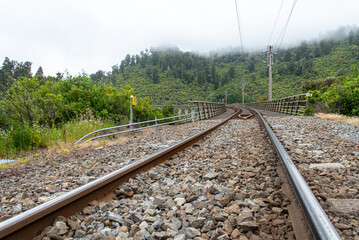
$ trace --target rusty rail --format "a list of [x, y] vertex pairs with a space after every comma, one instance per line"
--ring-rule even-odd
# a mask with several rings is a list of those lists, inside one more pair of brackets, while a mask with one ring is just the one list
[[240, 112], [238, 111], [223, 121], [209, 128], [183, 140], [174, 145], [150, 155], [127, 166], [108, 174], [65, 194], [13, 217], [0, 223], [0, 239], [31, 239], [40, 234], [43, 229], [52, 223], [56, 216], [60, 216], [68, 217], [80, 211], [90, 202], [94, 200], [102, 199], [131, 178], [135, 177], [139, 173], [144, 172], [168, 159], [176, 153], [190, 146], [199, 141], [208, 134], [229, 121], [230, 119], [235, 117]]

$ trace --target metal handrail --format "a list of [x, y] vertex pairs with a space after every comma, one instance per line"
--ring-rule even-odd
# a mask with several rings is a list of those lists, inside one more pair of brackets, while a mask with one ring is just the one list
[[85, 142], [101, 138], [106, 137], [112, 136], [124, 133], [132, 132], [146, 129], [160, 126], [167, 125], [175, 123], [185, 122], [186, 120], [187, 119], [183, 119], [175, 121], [159, 124], [157, 124], [145, 127], [132, 129], [127, 130], [119, 132], [108, 134], [97, 136], [86, 140]]
[[[191, 121], [201, 120], [213, 117], [222, 113], [226, 111], [224, 103], [218, 103], [199, 101], [187, 101], [193, 103], [197, 103], [197, 106], [189, 106], [187, 107], [197, 109], [197, 111], [181, 115], [181, 106], [179, 109], [179, 115], [160, 119], [149, 120], [141, 122], [133, 123], [96, 130], [87, 134], [78, 140], [74, 143], [75, 145], [81, 142], [88, 137], [94, 134], [107, 131], [127, 127], [131, 129], [127, 130], [114, 133], [101, 135], [87, 139], [85, 142], [88, 141], [100, 138], [131, 132], [149, 128], [159, 126], [187, 121], [189, 120], [189, 116]], [[133, 126], [144, 124], [149, 124], [155, 122], [155, 125], [149, 126], [134, 129]], [[179, 120], [161, 124], [156, 123], [166, 120], [170, 119], [179, 119]], [[200, 108], [199, 103], [203, 104]], [[185, 120], [180, 118], [185, 117]]]
[[[181, 122], [188, 121], [188, 118], [190, 114], [182, 114], [184, 115], [180, 115], [169, 117], [159, 119], [149, 120], [141, 122], [133, 123], [117, 126], [106, 128], [100, 129], [89, 133], [82, 137], [74, 143], [75, 145], [83, 141], [87, 137], [96, 133], [112, 130], [125, 127], [129, 127], [137, 125], [146, 124], [155, 122], [155, 124], [154, 125], [140, 128], [135, 128], [119, 132], [108, 134], [98, 136], [90, 138], [84, 141], [85, 142], [100, 138], [116, 135], [129, 132], [137, 131], [154, 127], [166, 125]], [[158, 124], [156, 123], [161, 121], [178, 118], [181, 118], [184, 117], [186, 118], [175, 121], [168, 122], [166, 123]], [[190, 119], [196, 121], [198, 119], [195, 115], [194, 119]]]
[[258, 115], [264, 126], [270, 138], [281, 161], [281, 163], [287, 175], [294, 190], [296, 196], [298, 200], [309, 225], [311, 231], [315, 239], [341, 239], [335, 228], [327, 216], [306, 182], [285, 150], [283, 146], [273, 132], [267, 123], [258, 111], [254, 110]]

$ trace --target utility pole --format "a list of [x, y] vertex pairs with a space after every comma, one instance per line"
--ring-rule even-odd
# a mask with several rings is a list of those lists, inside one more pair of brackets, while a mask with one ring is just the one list
[[272, 56], [273, 58], [272, 51], [272, 46], [270, 45], [268, 46], [267, 57], [267, 64], [269, 68], [269, 82], [268, 97], [268, 101], [272, 101]]
[[244, 104], [244, 94], [245, 84], [245, 80], [242, 80], [242, 104]]
[[228, 90], [226, 88], [225, 93], [225, 103], [227, 106], [227, 94]]

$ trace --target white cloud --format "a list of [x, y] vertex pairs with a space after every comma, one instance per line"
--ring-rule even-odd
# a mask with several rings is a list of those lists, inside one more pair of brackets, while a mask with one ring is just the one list
[[[99, 70], [110, 70], [112, 65], [120, 62], [127, 53], [134, 54], [152, 46], [167, 45], [174, 45], [182, 49], [203, 52], [229, 47], [239, 47], [239, 41], [234, 0], [150, 0], [106, 0], [102, 1], [68, 0], [57, 1], [39, 0], [28, 1], [22, 0], [3, 0], [0, 4], [0, 27], [1, 31], [0, 46], [0, 60], [7, 56], [11, 59], [22, 61], [28, 60], [33, 62], [33, 73], [39, 65], [43, 67], [45, 74], [54, 74], [58, 71], [62, 72], [67, 68], [72, 74], [76, 74], [84, 70], [89, 73]], [[350, 25], [359, 24], [359, 16], [356, 11], [359, 7], [359, 1], [355, 0], [298, 0], [291, 19], [283, 44], [286, 45], [319, 36], [319, 34], [336, 28], [341, 25]], [[245, 50], [254, 49], [265, 49], [280, 5], [282, 0], [238, 0], [242, 29], [243, 43]], [[271, 45], [275, 43], [291, 8], [292, 1], [285, 1]]]

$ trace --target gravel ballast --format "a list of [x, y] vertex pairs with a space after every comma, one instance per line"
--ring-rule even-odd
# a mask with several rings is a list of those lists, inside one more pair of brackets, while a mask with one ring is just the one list
[[125, 135], [120, 143], [108, 146], [78, 148], [66, 155], [50, 155], [45, 151], [35, 154], [26, 165], [22, 165], [8, 169], [0, 169], [0, 197], [1, 201], [0, 206], [0, 221], [2, 221], [65, 193], [104, 175], [127, 165], [145, 156], [172, 145], [181, 140], [213, 125], [219, 122], [219, 120], [209, 120], [171, 126], [164, 126], [149, 130], [132, 135]]
[[191, 147], [177, 154], [166, 162], [130, 180], [119, 189], [115, 191], [116, 195], [115, 199], [108, 203], [91, 202], [81, 213], [67, 219], [60, 217], [54, 221], [53, 225], [47, 227], [37, 239], [60, 238], [77, 239], [226, 239], [294, 239], [294, 234], [287, 208], [289, 200], [281, 190], [281, 182], [276, 172], [277, 160], [269, 143], [256, 120], [233, 120], [213, 132], [203, 140]]

